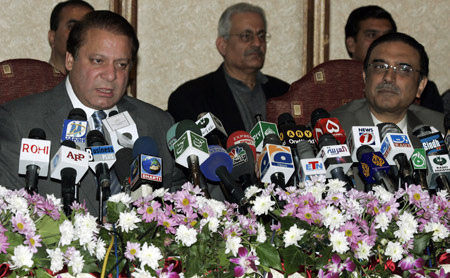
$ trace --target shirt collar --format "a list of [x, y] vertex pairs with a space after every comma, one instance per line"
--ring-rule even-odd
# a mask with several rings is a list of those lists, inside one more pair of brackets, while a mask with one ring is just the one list
[[[256, 84], [264, 84], [268, 82], [269, 81], [268, 77], [263, 74], [262, 73], [262, 72], [258, 70], [256, 77]], [[223, 64], [222, 63], [222, 67], [225, 75], [227, 79], [228, 80], [237, 84], [243, 85], [246, 86], [241, 80], [236, 79], [232, 77], [227, 73]]]
[[[407, 114], [405, 114], [405, 115], [401, 121], [395, 124], [402, 130], [402, 131], [404, 134], [408, 134], [407, 125]], [[370, 112], [373, 121], [375, 126], [376, 126], [380, 123], [383, 123], [377, 119], [372, 112]]]

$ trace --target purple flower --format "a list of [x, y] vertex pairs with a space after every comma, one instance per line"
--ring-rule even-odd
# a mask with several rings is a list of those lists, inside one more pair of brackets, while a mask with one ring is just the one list
[[416, 259], [411, 255], [408, 255], [408, 256], [399, 262], [399, 266], [402, 270], [407, 271], [411, 270], [415, 268], [417, 269], [421, 269], [424, 265], [425, 263], [424, 259], [420, 258]]
[[2, 233], [0, 233], [0, 253], [5, 253], [6, 255], [7, 251], [8, 246], [9, 248], [10, 243], [8, 243], [8, 237]]
[[349, 259], [351, 258], [347, 258], [345, 262], [341, 264], [341, 259], [339, 255], [334, 253], [331, 259], [332, 263], [327, 265], [324, 267], [328, 270], [326, 274], [327, 277], [339, 277], [340, 273], [344, 271], [345, 270], [349, 272], [353, 272], [356, 268], [356, 265]]
[[24, 235], [34, 231], [33, 230], [32, 224], [31, 224], [29, 219], [25, 217], [20, 214], [15, 214], [17, 215], [12, 216], [11, 220], [13, 227], [13, 231], [17, 232]]
[[25, 244], [29, 244], [28, 245], [33, 253], [37, 253], [37, 247], [41, 247], [42, 246], [41, 241], [42, 241], [40, 237], [42, 237], [39, 235], [31, 234], [27, 234], [29, 235], [26, 235], [26, 241], [24, 241]]
[[238, 248], [238, 253], [239, 257], [237, 258], [231, 258], [230, 261], [231, 262], [239, 265], [234, 268], [234, 273], [235, 277], [240, 277], [244, 275], [250, 267], [253, 271], [257, 271], [256, 265], [255, 262], [258, 258], [257, 256], [253, 256], [248, 254], [248, 250], [243, 247]]
[[162, 269], [157, 269], [156, 272], [158, 277], [161, 278], [179, 278], [178, 272], [172, 271], [174, 267], [174, 264], [170, 264], [167, 268], [165, 267], [161, 270]]
[[131, 242], [128, 241], [127, 243], [126, 250], [125, 254], [124, 254], [126, 258], [132, 261], [135, 260], [136, 256], [140, 255], [139, 254], [140, 249], [140, 245], [139, 243]]
[[450, 273], [445, 273], [445, 271], [442, 267], [437, 275], [437, 273], [429, 273], [428, 275], [432, 278], [450, 278]]
[[142, 219], [147, 223], [148, 223], [157, 219], [158, 213], [159, 215], [161, 205], [159, 202], [153, 201], [148, 205], [145, 205], [139, 208], [138, 208], [137, 212], [142, 215]]

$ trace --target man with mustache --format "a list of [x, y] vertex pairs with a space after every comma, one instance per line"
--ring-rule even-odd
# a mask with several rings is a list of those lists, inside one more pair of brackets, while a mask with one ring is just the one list
[[271, 76], [263, 75], [260, 71], [264, 64], [266, 45], [269, 36], [264, 11], [259, 7], [244, 3], [238, 3], [226, 9], [219, 20], [218, 35], [216, 42], [216, 46], [224, 61], [217, 71], [208, 74], [194, 80], [188, 81], [171, 94], [168, 104], [168, 110], [177, 121], [188, 119], [196, 120], [198, 115], [203, 112], [211, 112], [221, 120], [228, 134], [238, 130], [249, 130], [256, 124], [255, 115], [260, 114], [265, 118], [266, 114], [266, 100], [283, 94], [288, 91], [289, 85], [285, 82]]
[[415, 127], [422, 124], [433, 126], [443, 133], [443, 114], [418, 105], [413, 104], [415, 99], [420, 97], [428, 81], [429, 63], [428, 57], [423, 46], [413, 38], [403, 33], [390, 33], [382, 36], [373, 42], [369, 48], [364, 61], [365, 98], [353, 101], [335, 110], [331, 114], [338, 119], [348, 135], [352, 126], [371, 126], [386, 122], [394, 123], [402, 129], [403, 133], [407, 133], [415, 147], [421, 147], [420, 143], [412, 133]]

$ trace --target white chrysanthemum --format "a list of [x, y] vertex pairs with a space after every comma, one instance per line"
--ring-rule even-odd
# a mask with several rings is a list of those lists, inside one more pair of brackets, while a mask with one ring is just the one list
[[261, 243], [264, 243], [267, 239], [265, 228], [262, 224], [258, 222], [257, 225], [257, 238], [256, 240]]
[[3, 198], [11, 194], [9, 189], [8, 189], [5, 187], [0, 185], [0, 198]]
[[155, 277], [151, 275], [151, 273], [143, 268], [142, 269], [136, 268], [135, 268], [133, 272], [131, 274], [132, 277], [137, 278], [153, 278]]
[[214, 233], [217, 232], [218, 228], [220, 224], [220, 221], [216, 218], [214, 217], [210, 217], [207, 219], [208, 223], [208, 227], [210, 231]]
[[33, 262], [32, 257], [33, 257], [33, 253], [29, 247], [23, 245], [19, 245], [14, 248], [14, 255], [11, 256], [11, 262], [9, 263], [11, 267], [11, 269], [16, 269], [20, 268], [29, 269], [33, 266]]
[[98, 226], [97, 228], [96, 218], [89, 214], [85, 215], [80, 214], [76, 214], [75, 216], [74, 229], [74, 239], [79, 239], [80, 244], [83, 245], [87, 244], [88, 242], [93, 240], [94, 236], [94, 234], [97, 234], [99, 230]]
[[106, 250], [105, 243], [100, 237], [97, 241], [96, 246], [96, 257], [100, 262], [103, 259], [106, 253]]
[[29, 214], [28, 208], [28, 204], [27, 200], [23, 197], [13, 193], [5, 198], [8, 204], [8, 209], [12, 211], [17, 214], [22, 214], [20, 215], [28, 216]]
[[110, 202], [117, 203], [121, 202], [122, 203], [128, 205], [132, 202], [131, 197], [130, 195], [124, 192], [119, 192], [121, 193], [115, 194], [109, 197], [108, 201]]
[[346, 183], [337, 179], [329, 179], [327, 184], [329, 193], [331, 193], [342, 192], [340, 193], [346, 192], [346, 186], [345, 188]]
[[74, 237], [74, 228], [72, 224], [69, 220], [65, 220], [59, 227], [59, 230], [61, 234], [61, 237], [59, 242], [59, 246], [63, 246], [68, 245], [73, 241]]
[[253, 211], [254, 211], [256, 215], [260, 215], [265, 214], [266, 216], [268, 212], [272, 207], [275, 203], [272, 199], [271, 201], [271, 196], [269, 195], [265, 196], [261, 196], [257, 197], [256, 198], [253, 205]]
[[305, 195], [307, 193], [311, 193], [314, 197], [317, 202], [321, 201], [323, 199], [322, 196], [326, 189], [326, 185], [321, 183], [318, 183], [314, 186], [306, 187], [305, 191]]
[[418, 226], [418, 222], [417, 221], [411, 213], [404, 211], [399, 217], [399, 225], [400, 226], [406, 225], [408, 227], [415, 230], [416, 231]]
[[361, 217], [365, 210], [365, 209], [358, 200], [354, 199], [346, 199], [345, 206], [346, 204], [347, 210], [347, 211], [351, 211], [352, 213], [357, 215]]
[[49, 201], [53, 204], [55, 204], [53, 205], [59, 209], [59, 210], [62, 209], [62, 205], [61, 200], [60, 198], [57, 198], [53, 195], [55, 194], [47, 194], [46, 196], [47, 201]]
[[391, 200], [394, 196], [393, 194], [389, 192], [382, 186], [375, 186], [374, 188], [373, 186], [374, 195], [380, 202], [382, 204], [386, 203]]
[[436, 242], [440, 242], [445, 239], [449, 237], [449, 230], [442, 224], [440, 223], [430, 222], [426, 224], [424, 228], [425, 232], [433, 232], [432, 239]]
[[415, 231], [406, 225], [401, 225], [398, 230], [394, 232], [394, 236], [402, 243], [405, 243], [414, 238]]
[[356, 257], [359, 259], [364, 260], [368, 260], [371, 255], [371, 246], [369, 245], [364, 241], [360, 241], [359, 243], [358, 241], [358, 246], [356, 252]]
[[338, 211], [335, 207], [331, 206], [327, 206], [319, 211], [319, 212], [323, 217], [323, 222], [325, 226], [332, 230], [338, 229], [340, 226], [344, 224], [346, 219], [345, 218], [343, 214]]
[[224, 210], [226, 210], [226, 208], [223, 202], [218, 201], [213, 199], [207, 199], [207, 205], [214, 211], [215, 215], [215, 217], [219, 217], [222, 216]]
[[262, 191], [262, 189], [256, 186], [253, 185], [245, 189], [245, 195], [246, 199], [249, 199], [256, 194]]
[[197, 240], [197, 231], [194, 229], [186, 227], [188, 226], [182, 225], [180, 226], [179, 226], [176, 232], [176, 238], [177, 242], [181, 241], [183, 244], [183, 245], [188, 247], [195, 243]]
[[445, 200], [449, 199], [448, 198], [449, 192], [445, 189], [437, 191], [436, 195], [440, 197]]
[[64, 266], [64, 261], [63, 252], [59, 249], [61, 248], [57, 248], [53, 250], [49, 249], [46, 250], [49, 255], [49, 256], [47, 257], [51, 259], [51, 263], [50, 270], [53, 272], [58, 272], [62, 270]]
[[161, 253], [160, 249], [151, 244], [150, 243], [149, 247], [146, 241], [142, 246], [140, 251], [138, 255], [138, 257], [141, 262], [141, 266], [143, 269], [146, 264], [154, 270], [156, 270], [158, 266], [158, 261], [162, 259], [163, 257]]
[[390, 257], [394, 263], [402, 259], [403, 252], [403, 248], [401, 244], [399, 242], [395, 242], [389, 241], [386, 248], [385, 253], [385, 255]]
[[377, 229], [381, 229], [382, 232], [385, 232], [387, 229], [390, 223], [390, 221], [386, 213], [383, 212], [375, 216], [375, 221], [376, 225], [375, 228]]
[[297, 228], [297, 227], [296, 223], [295, 225], [291, 226], [289, 230], [284, 232], [283, 237], [285, 245], [285, 247], [288, 247], [290, 245], [300, 246], [297, 244], [303, 237], [303, 236], [306, 232], [306, 230], [301, 229]]
[[76, 274], [82, 273], [84, 265], [84, 259], [80, 252], [77, 250], [72, 254], [71, 258], [68, 258], [68, 266], [71, 267], [72, 267], [72, 271], [75, 275]]
[[160, 198], [164, 197], [164, 195], [170, 190], [163, 187], [160, 188], [153, 191], [152, 196], [155, 198]]
[[133, 210], [129, 212], [124, 212], [120, 213], [118, 222], [117, 226], [121, 227], [121, 231], [129, 233], [128, 232], [137, 228], [136, 222], [137, 223], [141, 222], [140, 218], [137, 215], [135, 210]]
[[337, 231], [333, 231], [330, 235], [330, 240], [332, 247], [333, 251], [337, 252], [341, 254], [342, 254], [349, 250], [349, 244], [346, 237], [345, 232], [341, 232], [336, 230]]
[[225, 253], [230, 253], [231, 251], [233, 255], [236, 256], [240, 247], [242, 247], [241, 243], [241, 239], [240, 237], [236, 237], [228, 236], [226, 242], [226, 248]]

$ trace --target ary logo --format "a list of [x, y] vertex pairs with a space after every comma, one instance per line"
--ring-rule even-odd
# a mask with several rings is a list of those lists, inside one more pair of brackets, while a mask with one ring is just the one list
[[433, 162], [438, 165], [443, 165], [447, 163], [447, 160], [443, 157], [439, 156], [435, 156], [437, 157], [433, 158]]

